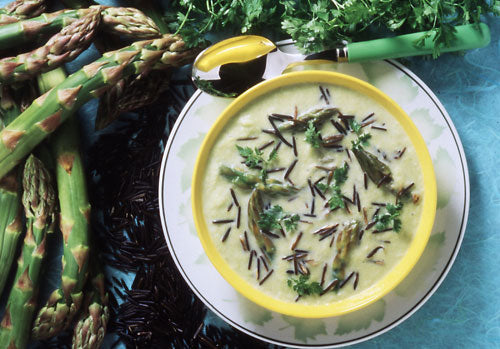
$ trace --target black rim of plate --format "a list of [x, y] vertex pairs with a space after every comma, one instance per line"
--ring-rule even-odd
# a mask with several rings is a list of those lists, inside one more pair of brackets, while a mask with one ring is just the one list
[[[433, 93], [415, 74], [398, 62], [391, 60], [385, 60], [385, 62], [405, 74], [424, 91], [439, 111], [453, 137], [460, 159], [460, 165], [464, 182], [464, 202], [459, 233], [452, 252], [443, 270], [430, 289], [411, 307], [405, 313], [381, 328], [359, 337], [344, 341], [320, 344], [299, 344], [277, 340], [263, 335], [243, 327], [226, 316], [207, 300], [192, 282], [182, 266], [173, 247], [167, 227], [163, 202], [164, 202], [163, 191], [166, 164], [173, 141], [184, 119], [202, 92], [198, 90], [186, 104], [174, 126], [166, 146], [162, 161], [160, 172], [159, 193], [160, 213], [162, 226], [166, 241], [179, 271], [197, 297], [211, 310], [226, 322], [235, 328], [253, 337], [272, 344], [300, 348], [315, 348], [341, 346], [356, 344], [373, 338], [386, 332], [402, 323], [423, 306], [432, 295], [440, 286], [454, 263], [464, 236], [468, 217], [470, 198], [468, 168], [463, 148], [456, 129], [444, 107]], [[285, 42], [280, 47], [293, 44]]]

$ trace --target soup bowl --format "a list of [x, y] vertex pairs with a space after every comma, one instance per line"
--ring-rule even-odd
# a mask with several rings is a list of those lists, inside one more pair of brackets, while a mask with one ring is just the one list
[[[388, 96], [370, 84], [347, 75], [322, 71], [304, 71], [290, 73], [262, 82], [236, 98], [220, 115], [207, 134], [199, 151], [193, 175], [191, 196], [194, 219], [199, 238], [206, 253], [215, 268], [234, 289], [253, 302], [272, 311], [296, 317], [317, 318], [337, 316], [363, 308], [381, 298], [396, 287], [414, 267], [427, 244], [434, 222], [437, 198], [435, 177], [431, 159], [423, 138], [407, 114]], [[273, 161], [291, 163], [286, 169], [273, 167]], [[376, 202], [373, 195], [382, 195], [384, 202]], [[317, 100], [310, 102], [318, 86]], [[308, 108], [302, 108], [300, 98], [305, 100]], [[352, 115], [358, 106], [362, 115]], [[370, 107], [378, 112], [366, 115]], [[383, 146], [378, 147], [377, 139], [383, 141]], [[263, 129], [264, 122], [269, 124], [269, 129]]]

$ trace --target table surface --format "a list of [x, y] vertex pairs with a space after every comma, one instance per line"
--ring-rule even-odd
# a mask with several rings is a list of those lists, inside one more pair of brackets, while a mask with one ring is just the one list
[[[500, 53], [500, 18], [489, 17], [484, 20], [490, 25], [492, 40], [488, 47], [468, 52], [464, 56], [444, 55], [434, 61], [415, 57], [404, 63], [431, 88], [449, 113], [462, 140], [469, 167], [471, 198], [469, 220], [461, 249], [454, 264], [444, 282], [426, 304], [407, 320], [395, 328], [369, 341], [352, 347], [359, 348], [402, 348], [500, 348], [500, 298], [498, 290], [500, 283], [500, 274], [496, 271], [500, 263], [500, 235], [497, 230], [500, 224], [500, 177], [496, 171], [500, 171], [500, 159], [495, 151], [500, 150], [500, 67], [498, 60]], [[225, 326], [215, 315], [209, 313], [207, 321]], [[91, 142], [96, 138], [89, 123], [86, 138]], [[10, 1], [0, 0], [0, 7]], [[98, 1], [110, 5], [114, 1]]]

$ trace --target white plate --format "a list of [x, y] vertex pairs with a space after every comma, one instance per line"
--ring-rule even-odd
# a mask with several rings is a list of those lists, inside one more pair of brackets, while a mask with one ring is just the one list
[[[423, 305], [436, 290], [444, 279], [455, 259], [464, 235], [469, 209], [469, 180], [466, 159], [459, 137], [447, 112], [429, 88], [405, 67], [393, 61], [377, 61], [360, 64], [325, 64], [318, 68], [345, 73], [369, 82], [391, 96], [410, 116], [424, 137], [432, 158], [437, 178], [438, 198], [436, 221], [428, 245], [416, 266], [405, 280], [394, 290], [382, 299], [363, 309], [343, 316], [321, 319], [301, 319], [274, 313], [252, 303], [241, 296], [222, 278], [207, 258], [198, 239], [192, 216], [190, 197], [190, 188], [192, 173], [198, 150], [205, 135], [219, 114], [233, 100], [213, 97], [197, 91], [189, 101], [176, 122], [166, 147], [161, 168], [159, 191], [161, 221], [168, 246], [180, 272], [195, 294], [215, 313], [229, 324], [251, 336], [270, 343], [291, 347], [334, 347], [362, 342], [385, 332], [404, 321]], [[291, 51], [294, 47], [286, 43], [281, 49]]]

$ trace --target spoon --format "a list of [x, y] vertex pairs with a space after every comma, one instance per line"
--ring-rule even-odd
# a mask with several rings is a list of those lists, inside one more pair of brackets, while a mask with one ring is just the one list
[[[422, 46], [416, 46], [415, 42], [426, 32], [420, 32], [393, 37], [353, 43], [349, 43], [337, 48], [305, 56], [301, 54], [291, 54], [280, 51], [273, 42], [264, 37], [252, 35], [233, 37], [219, 42], [207, 48], [198, 55], [193, 63], [192, 74], [193, 81], [199, 89], [214, 96], [229, 97], [235, 97], [262, 81], [277, 76], [296, 64], [305, 64], [318, 63], [318, 60], [341, 63], [406, 57], [433, 53], [435, 32], [427, 38]], [[442, 47], [441, 52], [461, 51], [486, 46], [490, 41], [490, 32], [488, 26], [482, 22], [477, 25], [468, 25], [456, 26], [456, 39], [447, 47]]]

